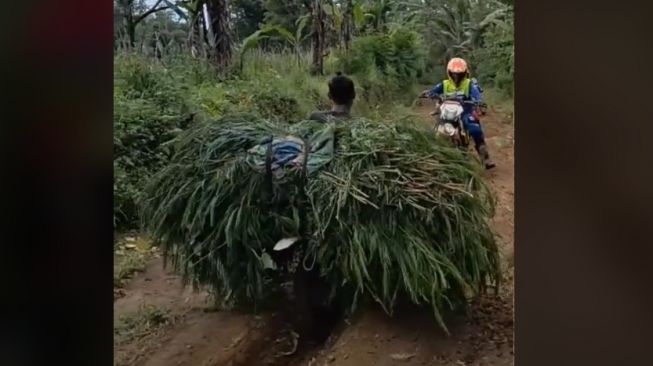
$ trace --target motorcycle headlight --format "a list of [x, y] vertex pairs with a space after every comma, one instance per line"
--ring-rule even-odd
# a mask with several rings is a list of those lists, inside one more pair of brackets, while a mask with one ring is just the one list
[[455, 134], [455, 127], [450, 124], [445, 124], [444, 126], [444, 130], [447, 135], [452, 136]]

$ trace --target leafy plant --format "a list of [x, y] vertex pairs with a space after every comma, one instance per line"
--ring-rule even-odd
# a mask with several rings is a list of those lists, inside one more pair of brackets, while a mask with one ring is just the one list
[[333, 68], [337, 69], [354, 76], [357, 86], [361, 89], [360, 100], [369, 105], [378, 105], [393, 101], [412, 99], [413, 93], [412, 89], [424, 68], [424, 53], [421, 39], [418, 34], [403, 27], [397, 27], [387, 34], [377, 34], [362, 36], [355, 39], [349, 51], [336, 52]]
[[374, 31], [380, 31], [382, 32], [387, 30], [388, 17], [390, 12], [394, 10], [398, 2], [394, 0], [382, 0], [378, 1], [371, 1], [366, 3], [361, 9], [365, 23], [364, 27], [367, 27]]
[[116, 59], [114, 97], [114, 227], [120, 230], [137, 228], [138, 217], [135, 202], [141, 192], [141, 186], [147, 177], [162, 166], [168, 155], [163, 144], [191, 122], [193, 114], [182, 96], [182, 91], [172, 80], [168, 80], [162, 71], [140, 58], [131, 56]]
[[511, 97], [513, 95], [514, 53], [514, 27], [512, 17], [512, 12], [508, 12], [506, 16], [506, 21], [493, 23], [489, 25], [485, 32], [485, 40], [486, 46], [474, 50], [471, 55], [472, 62], [477, 65], [476, 72], [479, 78], [496, 87], [507, 94]]

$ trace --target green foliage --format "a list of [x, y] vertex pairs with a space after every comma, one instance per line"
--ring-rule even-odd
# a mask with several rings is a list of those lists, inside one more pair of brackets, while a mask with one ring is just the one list
[[138, 214], [135, 203], [140, 193], [140, 185], [153, 172], [160, 168], [168, 156], [163, 144], [172, 138], [179, 130], [187, 125], [191, 118], [191, 114], [182, 97], [183, 90], [166, 77], [164, 71], [138, 57], [132, 56], [117, 57], [114, 64], [114, 181], [114, 227], [121, 229], [136, 228]]
[[398, 4], [398, 1], [392, 0], [381, 0], [377, 1], [369, 1], [361, 6], [361, 11], [363, 14], [363, 22], [362, 26], [363, 30], [371, 32], [380, 31], [382, 32], [387, 30], [387, 25], [390, 14], [395, 9]]
[[152, 62], [145, 57], [129, 54], [121, 54], [114, 58], [114, 96], [132, 99], [142, 99], [153, 103], [155, 107], [159, 108], [166, 112], [174, 112], [183, 109], [183, 104], [180, 100], [187, 89], [185, 85], [176, 83], [174, 78], [163, 65]]
[[[244, 63], [243, 69], [237, 77], [224, 83], [215, 83], [205, 84], [197, 88], [191, 94], [192, 104], [197, 106], [210, 117], [217, 118], [226, 112], [249, 111], [268, 118], [274, 118], [289, 122], [294, 122], [306, 117], [310, 112], [328, 106], [326, 84], [324, 80], [311, 77], [305, 68], [298, 67], [296, 61], [297, 56], [289, 52], [273, 53], [269, 52], [251, 51]], [[303, 62], [306, 56], [300, 53], [300, 58]], [[307, 64], [302, 62], [302, 66]]]
[[[270, 271], [266, 258], [277, 241], [286, 237], [303, 236], [304, 256], [313, 258], [338, 299], [353, 304], [357, 298], [372, 297], [390, 313], [398, 297], [408, 297], [412, 302], [431, 305], [439, 324], [445, 328], [442, 312], [446, 307], [464, 303], [466, 292], [481, 293], [487, 283], [496, 284], [498, 280], [498, 250], [487, 222], [493, 211], [494, 200], [481, 178], [480, 165], [458, 149], [439, 144], [431, 133], [406, 120], [383, 123], [357, 119], [334, 127], [312, 122], [290, 126], [256, 118], [251, 115], [231, 115], [214, 122], [198, 124], [179, 137], [175, 145], [176, 154], [168, 165], [151, 180], [146, 189], [143, 214], [149, 230], [161, 244], [165, 255], [188, 281], [196, 285], [209, 285], [219, 294], [240, 302], [256, 303], [266, 298], [279, 282], [277, 271]], [[295, 170], [286, 170], [283, 177], [268, 182], [265, 175], [248, 166], [248, 150], [269, 136], [301, 135], [320, 131], [325, 128], [335, 128], [336, 153], [329, 165], [304, 181]]]
[[181, 23], [175, 20], [175, 14], [170, 11], [160, 11], [146, 18], [138, 27], [136, 32], [137, 48], [144, 54], [160, 57], [170, 54], [176, 54], [180, 53], [184, 50], [187, 39], [188, 27], [186, 23]]
[[412, 98], [412, 89], [418, 77], [423, 73], [424, 65], [423, 47], [421, 39], [417, 33], [402, 27], [398, 27], [386, 34], [380, 33], [358, 37], [354, 41], [349, 51], [339, 51], [335, 53], [334, 59], [329, 62], [329, 68], [342, 71], [347, 74], [352, 75], [361, 91], [360, 98], [367, 105], [375, 106], [388, 101]]
[[243, 40], [241, 48], [241, 69], [243, 62], [243, 57], [245, 52], [258, 46], [260, 42], [267, 39], [271, 39], [275, 40], [282, 39], [292, 48], [295, 53], [297, 66], [301, 67], [301, 44], [312, 34], [310, 33], [303, 34], [311, 17], [305, 15], [296, 20], [297, 28], [294, 34], [282, 26], [276, 25], [268, 25], [262, 28]]
[[265, 17], [265, 25], [280, 26], [288, 30], [293, 34], [296, 30], [297, 26], [296, 21], [302, 16], [310, 12], [305, 5], [306, 1], [294, 0], [264, 0], [264, 6], [266, 10]]
[[192, 122], [194, 114], [198, 118], [208, 117], [217, 118], [229, 112], [249, 111], [255, 114], [288, 122], [299, 121], [316, 109], [326, 108], [328, 104], [325, 80], [313, 78], [295, 64], [296, 56], [289, 53], [270, 54], [257, 51], [251, 53], [251, 61], [247, 62], [240, 76], [222, 83], [209, 72], [210, 66], [205, 62], [186, 57], [173, 58], [168, 64], [161, 64], [145, 57], [128, 54], [117, 54], [114, 64], [114, 225], [119, 231], [138, 228], [138, 218], [136, 201], [142, 193], [143, 185], [150, 175], [165, 166], [170, 153], [166, 143]]
[[346, 73], [354, 75], [364, 73], [375, 67], [379, 70], [386, 72], [391, 69], [403, 77], [413, 78], [420, 71], [421, 51], [421, 43], [417, 34], [402, 28], [398, 28], [388, 34], [376, 34], [359, 37], [355, 39], [349, 52], [339, 52], [338, 56], [339, 63], [336, 65]]
[[262, 0], [234, 0], [230, 2], [234, 18], [234, 29], [237, 36], [241, 39], [243, 39], [254, 33], [265, 20], [265, 8]]
[[512, 5], [495, 0], [446, 0], [442, 1], [426, 0], [422, 2], [411, 2], [414, 15], [408, 25], [423, 35], [426, 43], [425, 51], [427, 55], [426, 63], [427, 75], [419, 81], [430, 84], [444, 77], [446, 63], [452, 57], [462, 57], [468, 59], [473, 76], [478, 78], [483, 86], [496, 87], [512, 96], [513, 70], [514, 70], [513, 33], [514, 23]]
[[485, 34], [485, 47], [479, 48], [473, 51], [471, 58], [472, 62], [477, 65], [476, 72], [477, 76], [486, 83], [494, 86], [501, 90], [511, 97], [513, 96], [514, 88], [514, 28], [512, 14], [510, 13], [505, 22], [497, 23], [491, 25]]
[[114, 244], [114, 263], [113, 272], [114, 288], [118, 288], [123, 287], [125, 282], [129, 279], [136, 273], [141, 272], [145, 270], [151, 249], [150, 243], [140, 238], [126, 237], [133, 240], [128, 242], [123, 239]]

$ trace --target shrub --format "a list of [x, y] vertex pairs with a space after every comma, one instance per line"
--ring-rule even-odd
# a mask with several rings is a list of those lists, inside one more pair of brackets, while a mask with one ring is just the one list
[[352, 75], [361, 91], [359, 101], [369, 105], [365, 109], [369, 110], [389, 102], [406, 102], [413, 99], [413, 90], [418, 77], [422, 76], [424, 68], [424, 58], [421, 41], [418, 34], [402, 27], [398, 27], [389, 33], [377, 33], [356, 38], [348, 52], [343, 50], [335, 52], [333, 57], [327, 64], [330, 68], [340, 70], [347, 74]]
[[115, 59], [114, 119], [114, 228], [121, 230], [136, 228], [138, 215], [135, 203], [141, 192], [143, 182], [155, 171], [162, 167], [168, 155], [163, 144], [188, 125], [193, 115], [183, 97], [184, 93], [183, 88], [169, 79], [163, 69], [135, 56], [123, 56]]
[[514, 86], [514, 55], [513, 22], [512, 14], [508, 14], [506, 22], [498, 22], [491, 25], [484, 35], [484, 40], [485, 46], [475, 49], [472, 54], [471, 59], [474, 65], [477, 65], [474, 71], [476, 75], [482, 83], [488, 86], [495, 86], [507, 94], [512, 97]]

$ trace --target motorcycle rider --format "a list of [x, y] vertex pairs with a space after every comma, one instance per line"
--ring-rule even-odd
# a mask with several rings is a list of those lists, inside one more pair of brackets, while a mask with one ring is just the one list
[[[447, 65], [447, 72], [448, 78], [437, 84], [432, 89], [423, 91], [421, 95], [431, 97], [457, 97], [463, 100], [470, 100], [479, 103], [481, 102], [481, 92], [477, 84], [470, 79], [468, 66], [465, 60], [461, 58], [452, 58]], [[486, 169], [494, 168], [495, 164], [490, 158], [483, 131], [474, 106], [467, 104], [463, 104], [464, 112], [463, 110], [462, 119], [464, 126], [474, 140], [476, 150], [482, 159]]]

